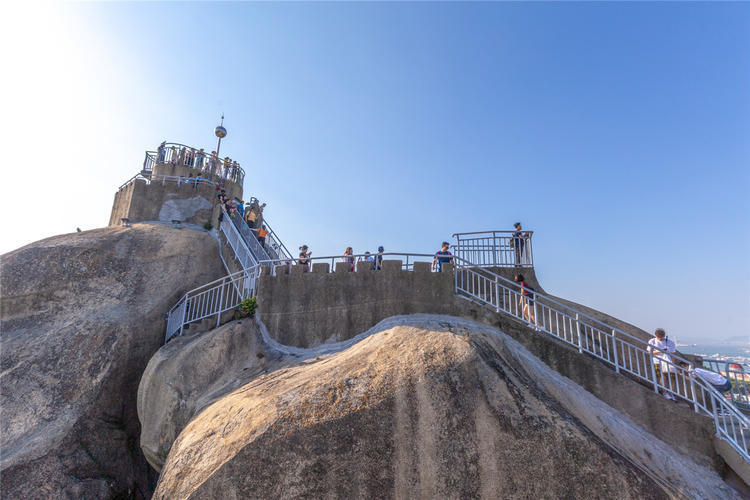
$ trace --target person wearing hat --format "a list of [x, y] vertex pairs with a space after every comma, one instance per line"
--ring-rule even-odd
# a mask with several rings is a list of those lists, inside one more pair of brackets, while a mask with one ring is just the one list
[[375, 269], [375, 261], [373, 257], [369, 251], [366, 251], [364, 255], [366, 256], [362, 259], [366, 262], [369, 262], [371, 266], [372, 269]]
[[384, 247], [379, 245], [378, 249], [378, 253], [376, 254], [375, 261], [375, 270], [381, 270], [382, 268], [382, 264], [384, 251]]
[[300, 248], [299, 258], [296, 264], [305, 266], [304, 272], [309, 272], [309, 264], [310, 260], [311, 252], [308, 251], [308, 246], [303, 244]]

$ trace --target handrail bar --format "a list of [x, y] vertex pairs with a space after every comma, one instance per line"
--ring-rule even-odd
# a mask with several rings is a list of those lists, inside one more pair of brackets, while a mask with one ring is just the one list
[[[455, 264], [454, 279], [454, 293], [460, 292], [482, 303], [495, 306], [498, 312], [502, 311], [516, 318], [524, 319], [524, 314], [519, 312], [515, 299], [533, 300], [535, 313], [540, 305], [543, 318], [534, 315], [533, 324], [543, 332], [569, 344], [576, 346], [581, 353], [587, 353], [614, 365], [616, 371], [629, 374], [654, 386], [654, 390], [677, 396], [692, 403], [696, 412], [700, 412], [713, 417], [717, 435], [728, 442], [746, 461], [750, 461], [745, 433], [750, 427], [750, 421], [739, 409], [708, 383], [678, 365], [679, 361], [694, 365], [675, 353], [671, 353], [669, 358], [655, 358], [651, 345], [636, 337], [534, 290], [523, 286], [455, 255], [447, 256]], [[435, 254], [385, 252], [381, 254], [359, 254], [303, 258], [308, 262], [331, 259], [396, 256], [407, 257], [405, 265], [409, 265], [408, 258], [435, 258], [440, 256]], [[262, 262], [258, 262], [255, 266], [232, 274], [238, 276], [258, 272]], [[170, 312], [187, 300], [191, 290]], [[656, 376], [655, 367], [657, 363], [661, 368], [660, 376]], [[571, 325], [568, 332], [561, 335], [567, 322]], [[553, 333], [553, 312], [558, 334]], [[534, 295], [530, 298], [521, 294], [525, 290]], [[468, 281], [474, 288], [472, 292], [464, 285]], [[232, 278], [226, 277], [211, 283], [219, 283]], [[203, 293], [209, 293], [208, 285], [203, 285]], [[630, 356], [629, 362], [624, 362], [626, 353]], [[290, 262], [298, 262], [300, 258], [291, 258]], [[501, 288], [503, 300], [502, 309], [500, 302]], [[562, 316], [563, 330], [558, 324]], [[623, 359], [618, 359], [618, 352], [622, 352]], [[556, 310], [551, 304], [558, 306], [563, 310]], [[684, 393], [680, 393], [680, 380]], [[582, 337], [587, 340], [584, 347]], [[670, 375], [675, 374], [674, 383]], [[476, 277], [469, 281], [466, 277]], [[506, 301], [506, 291], [510, 300]]]
[[[513, 233], [517, 231], [511, 230], [489, 230], [487, 231], [466, 232], [456, 233], [452, 233], [452, 237], [468, 235], [482, 234], [503, 233]], [[535, 232], [533, 231], [522, 230], [523, 233], [532, 234]]]

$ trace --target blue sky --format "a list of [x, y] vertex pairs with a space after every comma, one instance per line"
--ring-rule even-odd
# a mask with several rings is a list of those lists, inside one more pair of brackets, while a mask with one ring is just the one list
[[49, 200], [52, 217], [47, 224], [12, 224], [16, 229], [5, 233], [0, 249], [4, 252], [45, 236], [107, 225], [115, 188], [139, 170], [143, 153], [164, 139], [212, 149], [212, 129], [224, 111], [229, 134], [221, 150], [240, 161], [247, 172], [244, 192], [268, 202], [267, 217], [291, 249], [307, 242], [315, 255], [340, 254], [347, 245], [359, 252], [383, 245], [389, 250], [431, 252], [454, 232], [509, 228], [518, 219], [535, 232], [535, 259], [540, 280], [549, 292], [595, 307], [650, 330], [661, 325], [678, 340], [748, 337], [750, 325], [750, 4], [744, 3], [237, 3], [217, 4], [85, 3], [19, 11], [3, 42], [26, 42], [9, 56], [14, 78], [5, 94], [6, 117], [2, 132], [11, 147], [10, 164], [35, 166], [37, 181], [23, 185], [4, 183], [1, 198], [3, 214], [15, 214], [29, 199]]

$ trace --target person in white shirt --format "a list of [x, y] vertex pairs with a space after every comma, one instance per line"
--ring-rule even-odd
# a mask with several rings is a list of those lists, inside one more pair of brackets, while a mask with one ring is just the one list
[[720, 374], [712, 371], [701, 368], [691, 368], [689, 364], [685, 362], [680, 362], [679, 365], [683, 368], [689, 371], [690, 374], [701, 379], [715, 388], [720, 393], [724, 393], [730, 390], [732, 386], [731, 381]]
[[[659, 377], [661, 385], [665, 385], [665, 376], [676, 373], [676, 368], [671, 358], [670, 354], [676, 352], [676, 348], [675, 343], [667, 338], [665, 330], [661, 328], [657, 328], [654, 333], [654, 337], [648, 341], [649, 346], [647, 351], [653, 354], [653, 362], [657, 372], [657, 377]], [[662, 392], [665, 398], [675, 400], [673, 396], [664, 389]]]

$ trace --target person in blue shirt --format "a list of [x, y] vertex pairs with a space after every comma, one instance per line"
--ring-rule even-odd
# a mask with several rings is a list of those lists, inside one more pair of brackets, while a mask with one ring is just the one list
[[375, 258], [375, 269], [377, 270], [381, 270], [382, 268], [383, 257], [384, 251], [384, 247], [379, 245], [378, 250], [378, 251]]
[[433, 272], [436, 268], [439, 273], [442, 268], [442, 264], [444, 264], [452, 262], [452, 257], [446, 257], [452, 255], [448, 249], [450, 248], [450, 243], [444, 241], [441, 246], [441, 250], [437, 252], [433, 260], [432, 264], [432, 268]]
[[522, 260], [524, 249], [526, 239], [528, 239], [528, 234], [523, 232], [521, 222], [516, 222], [514, 225], [515, 230], [512, 235], [512, 239], [511, 242], [514, 249], [515, 257], [515, 265], [519, 268], [522, 264]]

